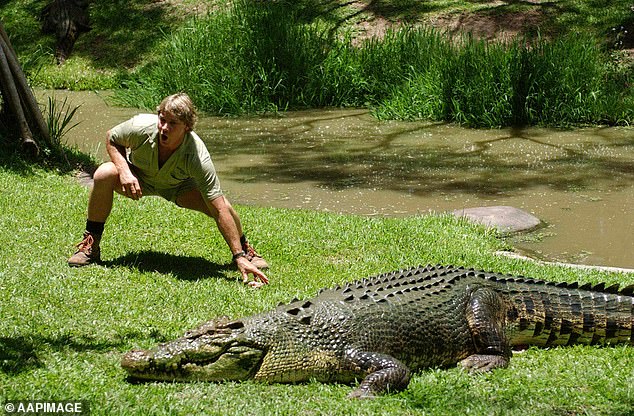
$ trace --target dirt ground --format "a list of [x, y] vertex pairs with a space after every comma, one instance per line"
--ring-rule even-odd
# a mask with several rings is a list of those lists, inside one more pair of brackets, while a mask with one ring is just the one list
[[[481, 12], [473, 12], [454, 10], [449, 10], [438, 12], [418, 13], [416, 18], [408, 19], [408, 23], [416, 23], [428, 26], [453, 35], [469, 33], [475, 37], [491, 41], [506, 41], [528, 33], [535, 33], [539, 28], [540, 34], [546, 38], [553, 35], [543, 28], [549, 26], [547, 21], [550, 17], [546, 8], [537, 8], [520, 12], [508, 11], [501, 13], [494, 13], [485, 11], [508, 5], [508, 1], [495, 0], [488, 2], [479, 2]], [[382, 35], [388, 28], [400, 25], [400, 19], [389, 18], [373, 9], [374, 0], [354, 0], [344, 4], [353, 11], [351, 15], [355, 18], [358, 40]], [[621, 58], [625, 64], [634, 62], [634, 27], [621, 28], [623, 35], [621, 49]], [[545, 2], [542, 0], [524, 0], [523, 3], [539, 5]], [[631, 9], [634, 16], [634, 2]]]
[[[324, 0], [319, 6], [323, 11], [330, 12], [338, 10], [338, 14], [341, 15], [341, 26], [352, 26], [360, 39], [382, 35], [388, 27], [397, 26], [406, 19], [408, 23], [418, 23], [428, 25], [449, 33], [470, 32], [476, 36], [491, 40], [511, 37], [541, 25], [546, 16], [543, 11], [517, 12], [494, 16], [481, 13], [458, 12], [451, 9], [444, 11], [424, 11], [424, 6], [410, 12], [406, 9], [398, 9], [385, 5], [380, 0]], [[150, 7], [163, 6], [167, 5], [177, 14], [205, 14], [214, 9], [213, 2], [206, 3], [189, 0], [154, 0]], [[482, 10], [505, 5], [506, 1], [496, 0], [487, 2], [483, 1], [479, 2], [479, 6]], [[524, 0], [525, 3], [540, 3], [542, 0]]]
[[[418, 23], [426, 25], [451, 34], [470, 33], [476, 37], [491, 40], [504, 40], [512, 38], [540, 26], [546, 17], [543, 11], [534, 10], [527, 12], [513, 12], [502, 15], [489, 15], [481, 13], [458, 12], [430, 13], [418, 19]], [[357, 25], [360, 33], [364, 37], [380, 36], [389, 27], [398, 25], [379, 14], [373, 14], [365, 20], [361, 20]], [[351, 2], [350, 7], [356, 8], [362, 13], [368, 7], [366, 2], [360, 1]], [[501, 2], [490, 2], [492, 6]]]

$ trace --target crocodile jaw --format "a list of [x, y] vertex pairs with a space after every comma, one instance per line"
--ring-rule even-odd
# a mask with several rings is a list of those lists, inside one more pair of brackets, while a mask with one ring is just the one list
[[190, 361], [181, 356], [166, 357], [152, 350], [133, 350], [124, 355], [121, 364], [131, 378], [145, 380], [170, 381], [203, 381], [210, 382], [232, 380], [245, 380], [251, 378], [258, 368], [264, 352], [255, 348], [237, 346], [229, 349], [213, 359]]
[[224, 322], [215, 322], [206, 323], [198, 329], [190, 332], [183, 337], [148, 350], [131, 350], [122, 357], [121, 365], [132, 379], [167, 381], [210, 381], [245, 380], [253, 377], [259, 368], [264, 355], [264, 351], [245, 342], [241, 336], [242, 332], [241, 328], [228, 328]]

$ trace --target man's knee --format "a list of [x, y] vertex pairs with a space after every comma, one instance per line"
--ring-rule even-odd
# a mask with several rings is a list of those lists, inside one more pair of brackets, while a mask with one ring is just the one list
[[114, 192], [114, 191], [121, 193], [118, 171], [113, 162], [106, 162], [99, 166], [93, 175], [93, 193]]
[[107, 162], [100, 165], [97, 169], [93, 175], [94, 181], [101, 181], [99, 182], [107, 181], [118, 180], [118, 172], [116, 166], [111, 162]]

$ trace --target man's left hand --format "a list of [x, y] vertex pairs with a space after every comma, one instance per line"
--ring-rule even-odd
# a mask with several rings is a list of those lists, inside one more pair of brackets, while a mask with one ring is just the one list
[[[264, 285], [269, 283], [267, 276], [250, 262], [246, 257], [240, 257], [236, 260], [236, 264], [242, 276], [243, 282], [244, 283], [253, 288], [259, 288]], [[250, 281], [249, 274], [253, 274], [253, 281]]]

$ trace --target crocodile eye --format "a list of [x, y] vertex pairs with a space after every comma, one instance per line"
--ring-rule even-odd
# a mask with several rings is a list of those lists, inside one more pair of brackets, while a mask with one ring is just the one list
[[227, 327], [231, 329], [239, 329], [244, 328], [244, 323], [241, 321], [234, 321], [227, 324]]

